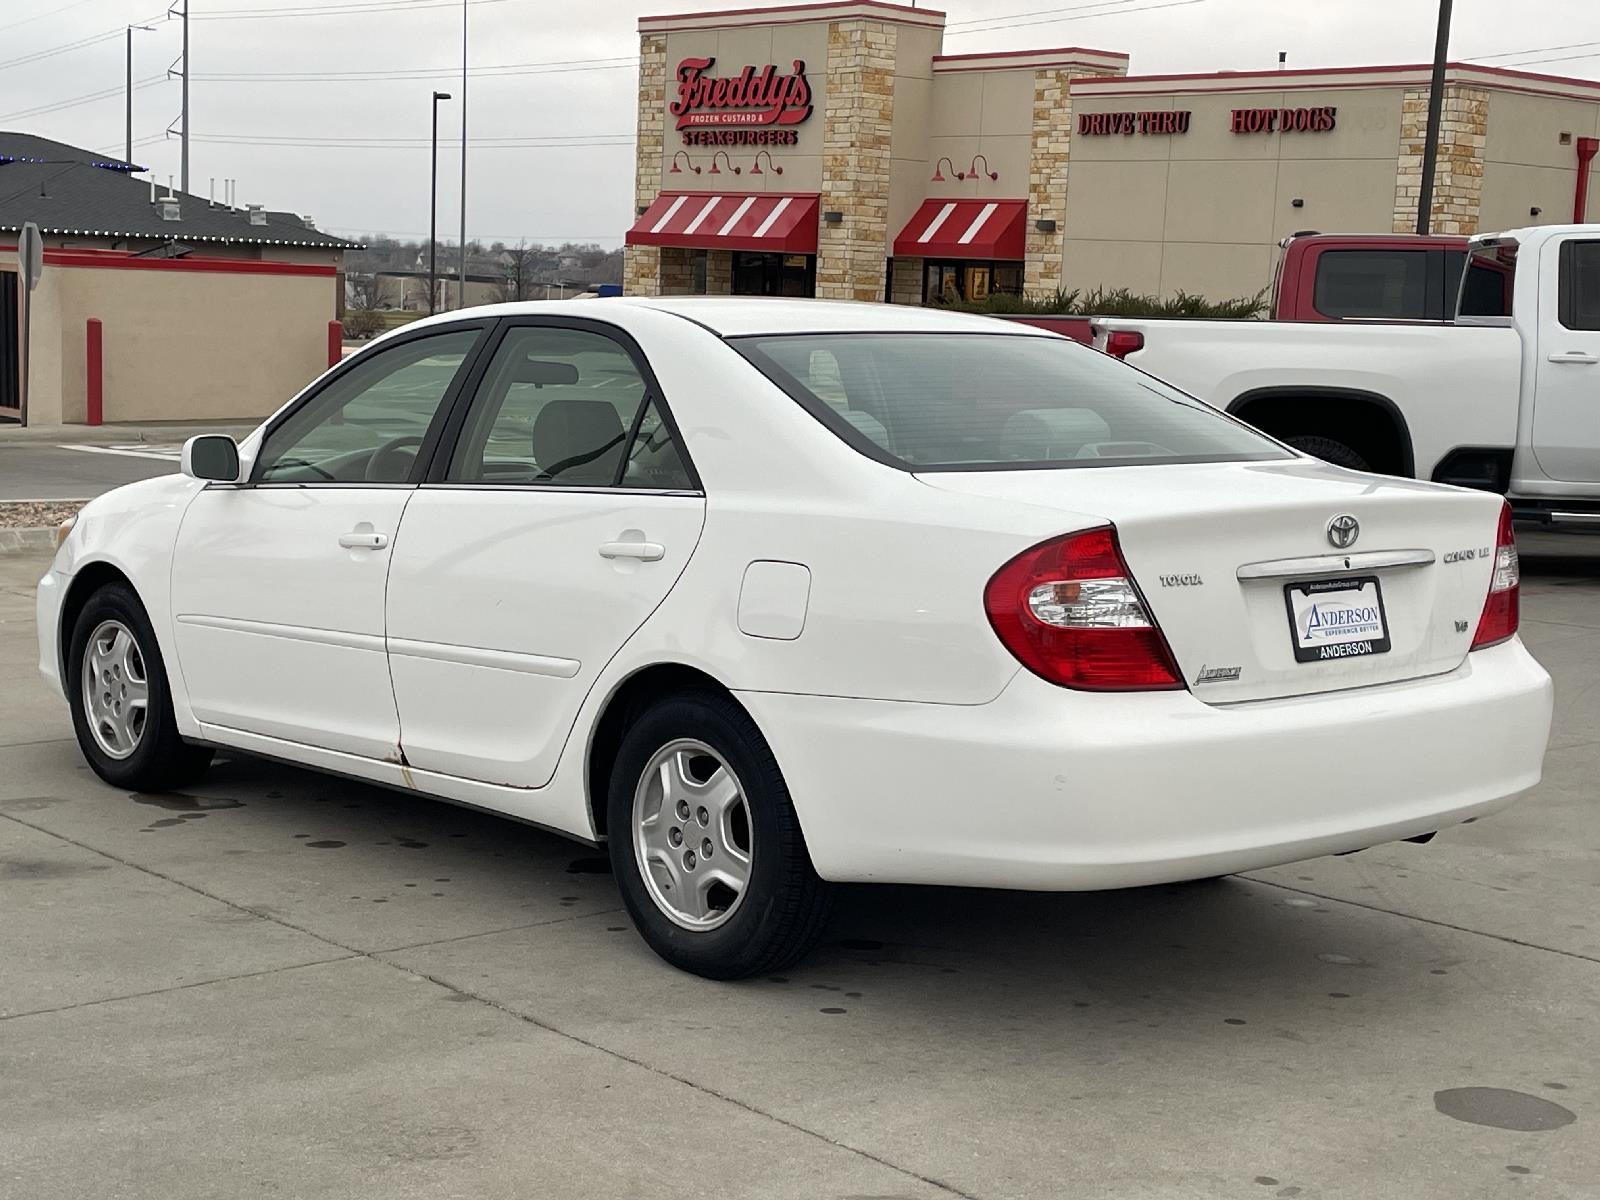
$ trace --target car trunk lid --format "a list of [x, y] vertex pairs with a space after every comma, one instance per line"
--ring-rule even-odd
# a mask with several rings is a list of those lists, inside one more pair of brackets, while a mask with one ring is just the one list
[[1196, 698], [1215, 704], [1297, 696], [1398, 681], [1450, 671], [1462, 662], [1470, 647], [1492, 574], [1500, 497], [1412, 481], [1351, 472], [1310, 460], [1263, 463], [1185, 464], [993, 472], [928, 472], [918, 478], [941, 489], [1063, 510], [1063, 531], [1080, 526], [1086, 513], [1114, 524], [1125, 560]]

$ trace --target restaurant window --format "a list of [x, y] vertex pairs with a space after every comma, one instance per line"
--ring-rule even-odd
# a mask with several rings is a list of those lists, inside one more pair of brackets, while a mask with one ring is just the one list
[[733, 251], [732, 295], [811, 297], [815, 295], [815, 256], [761, 252]]
[[966, 302], [980, 303], [993, 293], [1018, 295], [1022, 293], [1023, 264], [1019, 262], [996, 261], [927, 260], [924, 265], [924, 303], [930, 305]]

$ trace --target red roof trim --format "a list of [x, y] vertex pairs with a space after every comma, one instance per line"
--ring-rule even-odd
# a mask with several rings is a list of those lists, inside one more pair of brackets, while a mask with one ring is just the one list
[[[1356, 74], [1394, 74], [1410, 72], [1431, 73], [1432, 64], [1384, 64], [1368, 66], [1249, 71], [1240, 71], [1088, 77], [1073, 81], [1073, 86], [1199, 80], [1229, 81], [1240, 80], [1261, 81], [1286, 77], [1342, 76]], [[1600, 90], [1600, 80], [1542, 74], [1466, 62], [1449, 62], [1446, 71], [1479, 72], [1511, 78], [1592, 86]], [[1254, 86], [1256, 90], [1267, 90], [1264, 84]]]
[[[294, 263], [228, 258], [137, 258], [128, 252], [86, 248], [68, 250], [48, 248], [44, 252], [45, 265], [75, 268], [183, 271], [205, 273], [332, 277], [338, 274], [337, 268], [331, 265]], [[0, 252], [15, 252], [14, 245], [0, 245]]]
[[1125, 61], [1129, 60], [1128, 53], [1101, 50], [1085, 47], [1069, 46], [1062, 47], [1002, 52], [957, 54], [949, 55], [943, 54], [932, 57], [934, 63], [984, 59], [999, 59], [1019, 57], [1037, 57], [1047, 55], [1084, 54], [1119, 59]]

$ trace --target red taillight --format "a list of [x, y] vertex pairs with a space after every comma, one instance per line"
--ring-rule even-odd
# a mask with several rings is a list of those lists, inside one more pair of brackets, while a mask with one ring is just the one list
[[1499, 521], [1491, 583], [1472, 644], [1472, 650], [1494, 645], [1512, 637], [1518, 630], [1520, 604], [1519, 600], [1520, 566], [1515, 541], [1511, 508], [1508, 504], [1503, 506]]
[[1119, 331], [1108, 331], [1104, 352], [1115, 358], [1124, 359], [1129, 355], [1144, 348], [1144, 334], [1138, 331]]
[[1084, 690], [1111, 691], [1171, 689], [1184, 687], [1166, 640], [1146, 608], [1122, 556], [1113, 527], [1106, 526], [1056, 538], [1029, 549], [1004, 565], [991, 579], [985, 590], [985, 607], [991, 623], [1003, 644], [1028, 670], [1057, 685]]

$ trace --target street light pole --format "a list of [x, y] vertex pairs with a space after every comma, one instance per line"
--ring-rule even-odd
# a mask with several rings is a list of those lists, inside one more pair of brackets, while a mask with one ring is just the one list
[[1434, 182], [1441, 128], [1446, 69], [1452, 12], [1452, 0], [1440, 0], [1435, 50], [1429, 96], [1429, 104], [1416, 223], [1416, 232], [1422, 236], [1430, 233]]
[[451, 95], [434, 90], [432, 94], [432, 139], [430, 195], [429, 278], [428, 309], [430, 315], [436, 311], [437, 279], [437, 184], [438, 162], [438, 105], [441, 100], [451, 100]]
[[125, 162], [132, 164], [133, 138], [133, 44], [132, 33], [136, 30], [153, 31], [153, 27], [145, 25], [127, 25], [126, 30], [126, 77], [125, 100], [126, 117]]
[[461, 150], [460, 217], [459, 239], [460, 261], [458, 307], [465, 308], [465, 291], [467, 279], [467, 158], [468, 151], [467, 132], [468, 34], [468, 0], [462, 0], [462, 68], [461, 99]]

